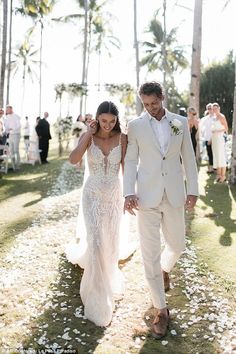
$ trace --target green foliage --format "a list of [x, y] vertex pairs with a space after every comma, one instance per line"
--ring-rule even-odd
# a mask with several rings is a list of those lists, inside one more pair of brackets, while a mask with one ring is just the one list
[[35, 19], [42, 18], [46, 15], [48, 15], [52, 10], [55, 0], [22, 0], [21, 3], [21, 7], [17, 8], [16, 11], [22, 14], [27, 15]]
[[126, 83], [118, 85], [119, 84], [105, 84], [105, 88], [109, 93], [112, 96], [119, 96], [120, 102], [124, 104], [128, 110], [129, 112], [130, 108], [132, 111], [135, 107], [135, 91], [130, 84]]
[[170, 110], [172, 112], [179, 114], [180, 112], [180, 108], [183, 107], [187, 107], [188, 97], [189, 96], [182, 93], [180, 93], [173, 82], [167, 82], [167, 86], [166, 93], [168, 96], [168, 110]]
[[201, 76], [200, 87], [200, 111], [202, 116], [204, 112], [206, 104], [210, 102], [218, 102], [221, 108], [221, 112], [226, 116], [229, 126], [232, 127], [233, 98], [234, 92], [234, 79], [235, 73], [233, 55], [231, 51], [224, 60], [220, 62], [210, 64], [210, 66], [204, 68]]

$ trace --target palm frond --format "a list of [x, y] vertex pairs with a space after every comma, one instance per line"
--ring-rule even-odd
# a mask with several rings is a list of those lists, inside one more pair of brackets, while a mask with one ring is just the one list
[[62, 16], [57, 18], [52, 18], [52, 21], [64, 23], [68, 23], [72, 21], [73, 23], [73, 20], [76, 20], [84, 17], [84, 14], [79, 14], [80, 13], [76, 14], [71, 14], [66, 16]]

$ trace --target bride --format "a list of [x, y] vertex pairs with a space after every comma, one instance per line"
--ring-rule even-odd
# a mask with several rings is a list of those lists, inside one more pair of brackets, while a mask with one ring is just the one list
[[[127, 144], [127, 136], [121, 132], [118, 109], [114, 103], [106, 101], [99, 105], [96, 115], [96, 119], [90, 122], [87, 132], [81, 135], [77, 147], [70, 153], [70, 163], [75, 164], [80, 162], [83, 156], [87, 151], [88, 177], [84, 181], [77, 231], [80, 244], [67, 246], [66, 253], [68, 260], [74, 264], [79, 264], [84, 270], [80, 286], [80, 293], [84, 308], [84, 315], [98, 326], [107, 326], [111, 321], [114, 308], [114, 296], [124, 292], [123, 276], [118, 266], [120, 247], [120, 230], [123, 202], [119, 173], [120, 167], [124, 167], [124, 160]], [[130, 250], [127, 258], [134, 250]]]

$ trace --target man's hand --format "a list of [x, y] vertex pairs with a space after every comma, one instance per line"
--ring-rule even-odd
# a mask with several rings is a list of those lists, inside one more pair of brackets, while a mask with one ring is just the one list
[[139, 210], [138, 209], [138, 199], [135, 195], [132, 195], [125, 197], [124, 208], [124, 212], [127, 211], [132, 215], [136, 215], [133, 209]]
[[187, 195], [187, 197], [185, 205], [185, 210], [187, 211], [191, 211], [194, 207], [196, 203], [198, 197], [193, 195]]

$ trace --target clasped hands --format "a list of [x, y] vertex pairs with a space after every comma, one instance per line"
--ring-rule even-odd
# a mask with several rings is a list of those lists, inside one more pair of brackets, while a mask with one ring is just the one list
[[127, 211], [132, 215], [136, 215], [136, 214], [133, 209], [138, 210], [138, 199], [135, 195], [132, 195], [125, 197], [124, 208], [124, 212]]
[[[127, 211], [132, 215], [136, 215], [135, 211], [132, 209], [138, 210], [138, 199], [135, 195], [132, 195], [125, 197], [124, 208], [124, 212]], [[185, 209], [187, 212], [191, 211], [194, 207], [197, 201], [197, 196], [193, 195], [187, 195], [187, 197], [185, 205]]]

